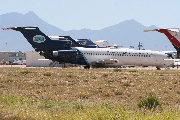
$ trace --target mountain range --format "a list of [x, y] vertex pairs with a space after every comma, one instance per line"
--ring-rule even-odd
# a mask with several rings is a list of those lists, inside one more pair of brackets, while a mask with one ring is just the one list
[[[65, 31], [55, 26], [49, 24], [37, 16], [34, 12], [30, 11], [29, 12], [25, 14], [15, 13], [17, 12], [8, 13], [1, 15], [0, 16], [0, 28], [13, 27], [21, 27], [30, 26], [39, 27], [42, 32], [49, 36], [70, 36], [74, 39], [91, 39], [92, 41], [103, 40], [107, 40], [111, 45], [115, 44], [128, 48], [131, 46], [134, 46], [134, 49], [138, 49], [138, 46], [139, 42], [142, 44], [144, 49], [148, 50], [169, 51], [175, 51], [174, 47], [172, 45], [168, 39], [165, 35], [157, 32], [151, 32], [147, 33], [142, 31], [146, 30], [150, 30], [159, 28], [154, 25], [147, 27], [136, 21], [132, 19], [133, 20], [127, 20], [118, 24], [104, 28], [100, 30], [92, 30], [88, 29], [74, 30]], [[14, 31], [7, 31], [0, 29], [0, 51], [21, 51], [23, 52], [27, 51], [31, 51], [35, 50], [32, 47], [20, 32]]]

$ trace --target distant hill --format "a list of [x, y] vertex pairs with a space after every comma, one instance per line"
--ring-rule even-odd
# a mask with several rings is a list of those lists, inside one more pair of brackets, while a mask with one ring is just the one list
[[[0, 28], [8, 27], [27, 26], [35, 26], [39, 27], [41, 31], [45, 33], [46, 35], [53, 36], [57, 35], [59, 36], [66, 35], [70, 36], [75, 39], [86, 38], [93, 40], [91, 41], [102, 40], [106, 40], [111, 44], [117, 44], [120, 46], [127, 47], [134, 46], [136, 50], [139, 43], [139, 42], [143, 43], [145, 49], [163, 51], [167, 50], [170, 51], [175, 51], [174, 47], [172, 45], [164, 34], [161, 34], [157, 32], [152, 32], [146, 33], [142, 30], [155, 29], [158, 27], [152, 25], [152, 26], [148, 27], [144, 26], [140, 23], [132, 19], [133, 20], [127, 20], [118, 24], [99, 30], [92, 30], [88, 29], [76, 30], [64, 31], [59, 28], [49, 24], [43, 20], [38, 17], [34, 12], [31, 11], [26, 14], [22, 14], [14, 12], [1, 15], [0, 16]], [[35, 50], [32, 47], [23, 36], [20, 32], [12, 31], [5, 31], [1, 29], [0, 30], [0, 51], [22, 51], [22, 52]]]

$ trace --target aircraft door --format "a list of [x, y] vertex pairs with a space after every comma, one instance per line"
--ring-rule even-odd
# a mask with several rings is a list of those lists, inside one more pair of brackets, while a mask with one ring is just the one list
[[155, 65], [157, 66], [162, 64], [162, 62], [160, 56], [155, 53], [154, 52], [154, 57]]
[[155, 65], [157, 65], [157, 60], [158, 62], [156, 55], [156, 53], [153, 54], [154, 59], [155, 60], [153, 60]]

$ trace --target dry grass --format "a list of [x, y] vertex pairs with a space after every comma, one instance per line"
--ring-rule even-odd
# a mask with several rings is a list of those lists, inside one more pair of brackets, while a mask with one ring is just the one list
[[[169, 117], [178, 117], [180, 108], [179, 109], [180, 101], [180, 74], [178, 71], [166, 70], [162, 71], [152, 70], [128, 70], [124, 69], [120, 70], [106, 69], [93, 69], [89, 70], [79, 69], [70, 69], [48, 68], [0, 68], [0, 118], [7, 119], [40, 119], [44, 118], [51, 119], [88, 119], [132, 119], [136, 117], [141, 119], [146, 118], [153, 119], [157, 118], [158, 119]], [[163, 111], [159, 112], [144, 112], [138, 109], [137, 104], [141, 99], [146, 98], [153, 95], [162, 103]], [[123, 118], [122, 113], [125, 114]]]

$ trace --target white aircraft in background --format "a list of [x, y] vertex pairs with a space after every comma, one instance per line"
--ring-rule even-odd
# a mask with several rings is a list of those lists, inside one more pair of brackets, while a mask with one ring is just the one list
[[147, 50], [136, 50], [125, 48], [120, 48], [116, 47], [112, 48], [99, 48], [95, 46], [91, 46], [81, 45], [74, 40], [69, 36], [51, 36], [49, 37], [40, 31], [38, 27], [12, 27], [8, 28], [3, 28], [3, 30], [13, 30], [20, 31], [32, 46], [33, 48], [47, 59], [50, 59], [54, 61], [58, 61], [60, 63], [68, 63], [75, 64], [86, 65], [85, 68], [90, 68], [90, 66], [94, 67], [125, 66], [156, 66], [157, 68], [158, 69], [162, 67], [166, 67], [174, 62], [170, 57], [169, 59], [169, 55], [163, 52]]

